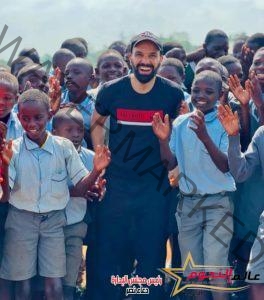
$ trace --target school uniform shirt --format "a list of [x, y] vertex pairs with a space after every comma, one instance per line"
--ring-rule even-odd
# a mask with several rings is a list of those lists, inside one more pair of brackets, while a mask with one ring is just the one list
[[95, 103], [98, 92], [102, 85], [102, 83], [98, 83], [100, 84], [95, 88], [88, 91], [87, 92], [87, 93]]
[[[84, 124], [86, 129], [89, 130], [90, 128], [92, 115], [95, 107], [94, 102], [91, 97], [92, 96], [87, 95], [87, 97], [80, 103], [76, 104], [76, 106], [81, 113], [84, 119]], [[69, 91], [67, 90], [65, 90], [65, 92], [62, 97], [62, 104], [65, 104], [70, 103], [69, 96]]]
[[[83, 220], [86, 213], [87, 205], [87, 201], [85, 198], [81, 197], [71, 197], [66, 207], [67, 226], [68, 225], [75, 224], [82, 221]], [[79, 155], [82, 162], [88, 171], [91, 171], [93, 167], [93, 162], [94, 152], [84, 148], [82, 146], [80, 152], [79, 150]], [[68, 184], [70, 189], [73, 185], [73, 183], [69, 180]], [[88, 216], [89, 220], [86, 220], [86, 222], [90, 222], [90, 216]]]
[[7, 127], [6, 141], [12, 139], [13, 140], [18, 138], [22, 136], [23, 132], [24, 131], [22, 126], [18, 118], [16, 113], [13, 111], [11, 111], [10, 116], [6, 125]]
[[[235, 181], [229, 172], [225, 173], [222, 172], [216, 167], [203, 143], [199, 140], [194, 131], [193, 131], [188, 127], [191, 113], [177, 117], [173, 124], [172, 133], [170, 141], [170, 147], [172, 152], [177, 158], [179, 169], [179, 187], [181, 192], [185, 194], [197, 194], [202, 195], [219, 193], [225, 191], [235, 191]], [[214, 111], [205, 115], [205, 122], [208, 133], [214, 143], [220, 151], [227, 154], [228, 148], [228, 138], [225, 131], [217, 117], [217, 110]]]
[[17, 139], [13, 143], [13, 156], [10, 163], [9, 170], [9, 182], [11, 189], [11, 193], [9, 203], [19, 209], [39, 213], [44, 213], [56, 210], [60, 210], [65, 208], [70, 198], [67, 180], [68, 176], [75, 186], [88, 173], [81, 160], [72, 142], [67, 139], [57, 136], [53, 136], [49, 133], [43, 146], [40, 147], [28, 138], [24, 132], [23, 136]]
[[[106, 120], [104, 125], [105, 129], [105, 133], [104, 144], [107, 145], [109, 144], [109, 138], [110, 122], [110, 118], [109, 116]], [[102, 83], [98, 83], [100, 84], [94, 89], [92, 89], [88, 92], [87, 92], [90, 97], [91, 97], [94, 102], [96, 102], [97, 95], [99, 91], [103, 84]]]

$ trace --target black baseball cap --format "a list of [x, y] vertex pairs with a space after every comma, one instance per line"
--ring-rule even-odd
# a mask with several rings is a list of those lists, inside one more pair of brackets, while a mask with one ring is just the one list
[[152, 33], [148, 31], [144, 31], [146, 32], [141, 33], [138, 35], [132, 38], [130, 43], [131, 47], [131, 51], [132, 51], [133, 47], [137, 45], [139, 43], [143, 41], [150, 41], [154, 43], [161, 53], [162, 51], [162, 44], [157, 36], [156, 36]]

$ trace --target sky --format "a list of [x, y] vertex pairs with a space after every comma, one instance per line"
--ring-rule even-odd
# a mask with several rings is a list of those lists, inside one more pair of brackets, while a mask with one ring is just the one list
[[192, 43], [198, 45], [202, 43], [207, 32], [212, 29], [223, 29], [228, 35], [245, 32], [249, 35], [258, 32], [264, 32], [264, 0], [258, 0], [141, 0], [56, 0], [16, 0], [6, 2], [1, 6], [0, 31], [1, 33], [5, 24], [9, 27], [0, 46], [0, 59], [8, 59], [12, 51], [6, 50], [1, 52], [2, 47], [20, 35], [22, 40], [19, 50], [25, 47], [35, 47], [41, 55], [54, 53], [65, 39], [78, 36], [85, 38], [92, 50], [98, 50], [115, 40], [122, 39], [127, 41], [135, 34], [148, 30], [158, 35], [168, 36], [174, 32], [187, 32]]

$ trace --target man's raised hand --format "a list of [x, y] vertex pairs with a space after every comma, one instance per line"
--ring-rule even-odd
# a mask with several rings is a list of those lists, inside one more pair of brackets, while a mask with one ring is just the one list
[[157, 136], [160, 141], [165, 141], [169, 139], [171, 129], [170, 127], [169, 116], [166, 114], [164, 118], [164, 123], [162, 120], [159, 113], [155, 113], [153, 116], [152, 126], [154, 134]]

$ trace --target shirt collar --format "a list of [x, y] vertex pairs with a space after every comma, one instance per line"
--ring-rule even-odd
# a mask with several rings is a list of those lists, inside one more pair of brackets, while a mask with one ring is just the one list
[[[86, 92], [86, 96], [82, 102], [78, 103], [71, 102], [74, 104], [78, 107], [82, 107], [87, 105], [87, 103], [91, 105], [94, 102], [91, 95], [90, 94], [91, 89], [90, 91], [89, 89], [89, 92]], [[70, 103], [71, 103], [70, 99], [69, 98], [69, 91], [70, 90], [66, 89], [64, 94], [62, 98], [63, 98], [63, 102], [62, 102], [63, 104]]]
[[213, 111], [205, 115], [205, 122], [208, 123], [214, 121], [217, 117], [217, 111], [216, 107]]
[[26, 146], [27, 150], [41, 149], [46, 151], [50, 153], [51, 154], [53, 154], [54, 150], [53, 147], [53, 142], [52, 135], [48, 132], [47, 138], [44, 144], [40, 147], [39, 146], [39, 145], [34, 142], [27, 137], [26, 133], [23, 133], [23, 136], [24, 142]]
[[18, 122], [19, 121], [17, 115], [14, 111], [11, 111], [10, 114], [9, 121], [8, 119], [7, 126], [13, 122]]

